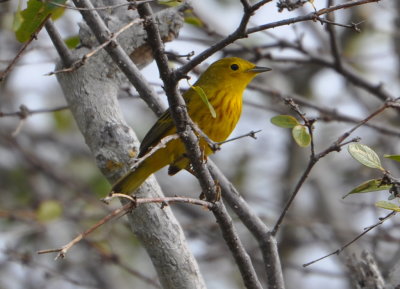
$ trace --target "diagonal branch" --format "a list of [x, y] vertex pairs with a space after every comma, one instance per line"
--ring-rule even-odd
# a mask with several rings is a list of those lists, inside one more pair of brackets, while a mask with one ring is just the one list
[[[153, 49], [153, 53], [159, 69], [161, 78], [163, 80], [164, 86], [170, 107], [171, 113], [179, 135], [184, 143], [190, 160], [199, 180], [203, 192], [208, 200], [214, 200], [218, 194], [216, 186], [206, 166], [202, 160], [202, 153], [199, 146], [197, 138], [189, 125], [189, 117], [185, 106], [185, 102], [179, 92], [177, 85], [177, 79], [173, 77], [173, 73], [169, 70], [168, 60], [164, 52], [164, 46], [154, 21], [153, 14], [151, 8], [148, 4], [143, 4], [138, 7], [138, 12], [145, 22], [145, 28], [148, 34], [148, 41]], [[243, 246], [232, 223], [232, 220], [228, 214], [222, 202], [216, 202], [212, 211], [222, 232], [223, 236], [237, 263], [246, 287], [249, 288], [262, 288], [250, 259]]]

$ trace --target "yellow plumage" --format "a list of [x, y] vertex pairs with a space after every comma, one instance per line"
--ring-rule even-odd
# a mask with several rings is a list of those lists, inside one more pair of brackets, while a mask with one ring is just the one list
[[[270, 70], [269, 68], [259, 67], [243, 59], [234, 57], [229, 57], [216, 61], [204, 72], [193, 86], [201, 88], [204, 92], [216, 113], [215, 118], [211, 113], [210, 109], [195, 89], [191, 88], [183, 94], [184, 99], [187, 105], [188, 113], [191, 118], [206, 135], [215, 142], [220, 142], [226, 140], [233, 130], [237, 123], [240, 117], [242, 109], [242, 94], [246, 87], [250, 82], [258, 73]], [[167, 143], [165, 148], [161, 148], [142, 162], [135, 169], [124, 176], [113, 186], [112, 191], [115, 193], [129, 194], [134, 192], [146, 179], [150, 175], [167, 165], [170, 165], [169, 173], [174, 174], [182, 169], [188, 168], [189, 164], [189, 160], [185, 155], [185, 149], [184, 145], [180, 139], [175, 139]], [[143, 157], [150, 149], [158, 144], [162, 138], [176, 133], [176, 129], [169, 109], [156, 122], [144, 138], [140, 147], [139, 157]], [[200, 139], [200, 146], [204, 151], [204, 155], [210, 155], [212, 151], [204, 140]]]

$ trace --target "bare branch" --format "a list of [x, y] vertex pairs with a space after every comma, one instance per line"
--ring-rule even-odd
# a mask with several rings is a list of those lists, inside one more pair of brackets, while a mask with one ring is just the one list
[[[90, 10], [86, 11], [80, 11], [101, 44], [106, 42], [113, 45], [105, 46], [106, 51], [110, 54], [114, 61], [135, 87], [140, 95], [152, 109], [158, 109], [163, 106], [161, 103], [157, 94], [142, 75], [139, 70], [121, 46], [115, 41], [107, 42], [112, 38], [112, 34], [103, 22], [99, 21], [99, 16], [94, 14], [95, 11]], [[80, 1], [74, 0], [75, 6], [83, 8], [88, 8], [92, 9], [93, 7], [88, 0]]]
[[20, 49], [17, 54], [11, 62], [4, 71], [0, 72], [0, 82], [2, 82], [11, 71], [17, 62], [21, 57], [27, 48], [31, 43], [33, 40], [37, 39], [37, 36], [51, 15], [48, 15], [42, 22], [38, 27], [35, 32], [31, 35], [28, 41], [24, 43]]
[[250, 28], [246, 31], [246, 34], [250, 34], [265, 30], [282, 26], [289, 25], [300, 22], [309, 21], [313, 21], [317, 20], [319, 16], [333, 12], [339, 10], [367, 4], [382, 1], [380, 0], [362, 0], [358, 1], [345, 2], [345, 3], [330, 7], [321, 9], [315, 12], [310, 13], [306, 15], [296, 17], [282, 20], [267, 24], [261, 25], [256, 27]]
[[333, 255], [338, 255], [345, 249], [358, 240], [370, 231], [374, 229], [382, 224], [387, 220], [394, 216], [397, 212], [393, 211], [384, 217], [380, 218], [378, 222], [373, 225], [366, 228], [365, 228], [363, 232], [350, 241], [340, 248], [324, 256], [310, 262], [303, 264], [303, 267], [306, 267], [324, 259], [329, 257]]
[[136, 9], [137, 5], [145, 3], [150, 3], [156, 1], [154, 0], [135, 0], [134, 2], [130, 1], [126, 3], [121, 3], [113, 5], [100, 6], [91, 8], [80, 7], [76, 7], [59, 3], [54, 1], [48, 0], [43, 1], [46, 2], [58, 7], [59, 7], [72, 10], [81, 11], [109, 10], [116, 9], [121, 7], [128, 6], [128, 9]]
[[[312, 169], [317, 162], [328, 154], [336, 151], [340, 151], [341, 147], [348, 143], [343, 143], [353, 132], [373, 118], [381, 113], [392, 105], [393, 101], [389, 101], [368, 116], [355, 126], [338, 137], [338, 139], [334, 142], [325, 150], [317, 154], [311, 156], [306, 168], [303, 173], [296, 185], [291, 195], [277, 221], [271, 233], [275, 236], [277, 233], [282, 223], [284, 218], [290, 207], [297, 195], [299, 191], [307, 179]], [[357, 139], [353, 139], [352, 141], [357, 141]]]
[[20, 109], [19, 111], [9, 112], [0, 112], [0, 117], [19, 117], [20, 119], [24, 119], [32, 115], [46, 113], [55, 112], [64, 110], [68, 109], [68, 106], [60, 106], [51, 108], [37, 109], [30, 109], [24, 105], [20, 105]]
[[61, 36], [54, 25], [51, 19], [49, 18], [46, 22], [45, 24], [46, 30], [50, 37], [62, 61], [65, 66], [70, 66], [73, 62], [73, 57], [70, 51], [63, 40]]
[[99, 221], [94, 225], [84, 232], [75, 237], [74, 239], [65, 245], [60, 248], [56, 249], [52, 249], [42, 250], [37, 252], [38, 254], [57, 253], [59, 253], [58, 254], [55, 259], [61, 258], [65, 257], [67, 252], [75, 245], [95, 230], [106, 223], [112, 219], [113, 219], [121, 214], [125, 213], [134, 208], [134, 204], [135, 203], [131, 202], [127, 204], [126, 204], [122, 207], [119, 208], [115, 210], [110, 214], [105, 217]]
[[112, 35], [108, 40], [104, 42], [88, 53], [82, 56], [81, 59], [69, 64], [68, 63], [68, 67], [65, 67], [59, 70], [54, 71], [47, 74], [48, 76], [53, 75], [59, 73], [71, 72], [74, 71], [83, 65], [87, 62], [89, 58], [93, 56], [111, 43], [112, 43], [116, 41], [118, 36], [129, 28], [136, 24], [142, 23], [142, 19], [135, 19], [121, 28], [121, 29], [114, 33], [112, 33]]
[[214, 179], [217, 179], [222, 191], [222, 196], [229, 206], [236, 214], [258, 242], [263, 257], [265, 272], [267, 279], [268, 288], [278, 288], [282, 289], [285, 288], [282, 271], [280, 258], [278, 252], [277, 243], [275, 237], [271, 234], [270, 230], [258, 216], [254, 212], [231, 183], [227, 179], [214, 163], [210, 159], [208, 162], [208, 166]]
[[237, 140], [242, 138], [249, 137], [254, 138], [252, 139], [257, 139], [256, 134], [260, 132], [261, 132], [261, 130], [257, 130], [255, 131], [251, 131], [245, 134], [241, 135], [237, 137], [231, 138], [221, 142], [220, 142], [216, 144], [220, 145]]
[[[115, 210], [111, 213], [99, 221], [94, 225], [84, 232], [75, 237], [75, 238], [60, 248], [56, 249], [51, 249], [43, 250], [36, 252], [39, 254], [58, 253], [55, 259], [64, 258], [69, 250], [78, 243], [85, 238], [94, 231], [103, 225], [111, 220], [135, 209], [138, 205], [152, 203], [160, 203], [164, 206], [160, 209], [171, 203], [185, 203], [202, 206], [211, 210], [214, 206], [213, 204], [208, 202], [196, 199], [181, 197], [161, 197], [159, 198], [135, 198], [130, 200], [132, 201]], [[113, 194], [108, 197], [102, 200], [105, 202], [109, 202], [112, 198], [119, 197], [130, 197], [126, 195], [121, 196], [118, 194]]]

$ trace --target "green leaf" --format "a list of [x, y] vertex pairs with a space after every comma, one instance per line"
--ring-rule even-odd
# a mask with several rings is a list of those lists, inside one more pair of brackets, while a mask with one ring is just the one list
[[295, 117], [288, 115], [277, 115], [270, 119], [271, 123], [279, 127], [286, 128], [293, 128], [298, 125], [299, 125], [299, 123]]
[[159, 0], [158, 3], [158, 4], [163, 5], [169, 6], [170, 7], [174, 7], [179, 5], [182, 4], [183, 0]]
[[382, 184], [382, 179], [371, 179], [359, 185], [341, 198], [344, 198], [351, 194], [364, 193], [372, 192], [377, 191], [388, 190], [393, 186], [389, 184]]
[[216, 118], [216, 112], [212, 105], [209, 101], [207, 96], [204, 91], [200, 86], [191, 86], [197, 93], [205, 104], [207, 105], [213, 118]]
[[348, 146], [348, 151], [353, 158], [362, 164], [368, 167], [373, 168], [380, 169], [378, 170], [384, 171], [384, 169], [381, 164], [381, 162], [377, 154], [372, 149], [365, 145], [361, 144], [355, 144], [353, 143]]
[[[17, 11], [16, 16], [18, 24], [14, 24], [15, 31], [17, 40], [21, 42], [25, 42], [29, 40], [32, 35], [36, 32], [50, 14], [58, 17], [62, 14], [65, 8], [54, 5], [50, 3], [46, 3], [38, 0], [29, 0], [27, 4], [27, 8], [22, 11]], [[56, 3], [60, 4], [64, 4], [67, 0], [52, 0]]]
[[65, 131], [63, 132], [70, 130], [74, 125], [74, 121], [70, 111], [64, 110], [60, 111], [56, 111], [52, 114], [54, 122], [55, 128], [59, 131]]
[[13, 31], [16, 31], [21, 25], [23, 21], [23, 18], [21, 14], [21, 0], [19, 0], [17, 8], [13, 22], [13, 27], [12, 25]]
[[64, 40], [65, 43], [69, 49], [74, 49], [79, 45], [80, 41], [80, 39], [78, 35], [74, 36], [68, 38]]
[[400, 155], [389, 155], [385, 154], [384, 157], [390, 159], [400, 162]]
[[203, 27], [204, 25], [200, 18], [199, 18], [195, 16], [186, 16], [184, 19], [185, 23], [192, 25], [196, 27]]
[[393, 203], [385, 201], [379, 201], [375, 203], [375, 206], [381, 208], [393, 211], [400, 212], [400, 207], [397, 205]]
[[54, 220], [60, 217], [62, 213], [62, 208], [61, 204], [57, 201], [53, 200], [49, 200], [41, 203], [36, 213], [36, 216], [39, 221], [45, 222]]
[[292, 135], [297, 144], [301, 147], [307, 147], [311, 142], [311, 137], [308, 131], [307, 127], [306, 127], [303, 125], [296, 125], [292, 130]]

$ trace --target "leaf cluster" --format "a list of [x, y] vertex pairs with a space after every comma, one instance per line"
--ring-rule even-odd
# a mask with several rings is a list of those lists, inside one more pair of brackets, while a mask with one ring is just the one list
[[[348, 151], [352, 157], [360, 163], [367, 167], [380, 170], [383, 175], [381, 178], [368, 180], [359, 185], [344, 196], [343, 198], [353, 194], [365, 193], [388, 190], [391, 195], [387, 199], [392, 200], [399, 197], [399, 190], [400, 182], [392, 176], [389, 171], [384, 168], [378, 155], [375, 151], [366, 145], [362, 144], [350, 144], [348, 147]], [[378, 207], [394, 211], [400, 212], [400, 207], [393, 203], [385, 201], [379, 201], [374, 204]], [[385, 155], [383, 157], [400, 162], [400, 155]]]

